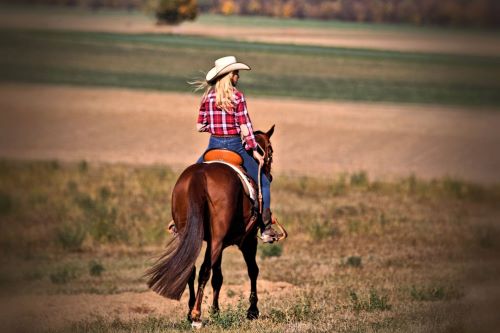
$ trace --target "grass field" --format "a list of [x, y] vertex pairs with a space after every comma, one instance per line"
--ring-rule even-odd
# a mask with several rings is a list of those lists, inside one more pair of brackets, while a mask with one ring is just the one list
[[[253, 322], [244, 319], [248, 295], [241, 291], [241, 285], [248, 285], [245, 266], [240, 254], [233, 248], [226, 250], [223, 262], [224, 278], [222, 312], [219, 316], [210, 316], [205, 302], [204, 318], [207, 332], [284, 332], [297, 331], [320, 332], [487, 332], [496, 318], [495, 282], [500, 273], [498, 259], [500, 232], [498, 228], [500, 188], [496, 186], [480, 186], [451, 179], [424, 181], [412, 176], [393, 182], [371, 181], [366, 173], [360, 172], [327, 179], [277, 176], [273, 188], [275, 213], [291, 234], [289, 239], [279, 246], [260, 245], [258, 257], [262, 281], [286, 283], [287, 294], [260, 293], [261, 319]], [[190, 331], [190, 326], [184, 320], [186, 303], [173, 303], [154, 296], [155, 304], [168, 304], [163, 310], [137, 303], [126, 315], [116, 311], [117, 297], [143, 295], [147, 289], [141, 275], [168, 238], [164, 228], [170, 219], [169, 196], [177, 175], [166, 166], [135, 167], [126, 165], [48, 162], [18, 162], [2, 161], [0, 165], [0, 232], [2, 301], [22, 297], [40, 302], [39, 313], [19, 314], [25, 325], [33, 324], [39, 331], [84, 332]], [[68, 300], [85, 299], [91, 297], [105, 297], [105, 304], [81, 303], [73, 308]]]
[[0, 30], [1, 49], [0, 58], [0, 80], [5, 81], [107, 86], [187, 92], [192, 90], [186, 82], [197, 77], [204, 77], [200, 70], [208, 70], [213, 60], [222, 54], [233, 54], [251, 65], [255, 69], [242, 75], [241, 87], [244, 91], [255, 96], [273, 96], [318, 99], [472, 105], [499, 106], [500, 102], [499, 87], [500, 57], [488, 57], [430, 54], [307, 46], [241, 42], [203, 37], [148, 34], [131, 35], [116, 33], [53, 31], [9, 30]]
[[[170, 194], [179, 173], [177, 165], [158, 164], [148, 165], [100, 163], [95, 161], [158, 161], [164, 155], [181, 165], [192, 157], [176, 150], [181, 141], [185, 151], [193, 141], [187, 131], [194, 96], [99, 88], [117, 87], [147, 90], [191, 92], [187, 81], [201, 76], [220, 55], [233, 54], [254, 68], [242, 74], [241, 86], [247, 95], [275, 97], [255, 99], [254, 121], [278, 123], [279, 131], [273, 139], [282, 162], [305, 169], [297, 175], [276, 172], [273, 184], [273, 211], [291, 234], [281, 245], [258, 245], [260, 320], [249, 321], [245, 318], [250, 286], [243, 258], [235, 247], [225, 249], [223, 261], [224, 284], [221, 293], [221, 314], [209, 314], [210, 297], [203, 300], [204, 332], [492, 332], [500, 326], [497, 311], [500, 306], [500, 185], [496, 180], [496, 159], [491, 157], [498, 140], [494, 132], [500, 100], [500, 56], [485, 43], [498, 39], [498, 31], [449, 30], [440, 28], [273, 19], [260, 17], [240, 18], [204, 15], [184, 33], [154, 31], [150, 18], [138, 12], [77, 10], [55, 7], [0, 6], [9, 13], [0, 16], [0, 83], [17, 83], [3, 86], [4, 151], [17, 156], [72, 157], [89, 154], [97, 160], [76, 162], [10, 160], [0, 157], [0, 324], [2, 331], [57, 332], [180, 332], [193, 330], [185, 318], [187, 307], [186, 294], [180, 303], [164, 299], [148, 290], [143, 275], [169, 238], [165, 229], [170, 219]], [[349, 33], [356, 43], [358, 38], [393, 38], [391, 48], [363, 47], [355, 48], [239, 40], [204, 35], [188, 34], [210, 26], [273, 29], [273, 34], [295, 29], [298, 37], [319, 36], [324, 32]], [[432, 179], [433, 172], [440, 175], [462, 169], [491, 177], [481, 185], [452, 178]], [[356, 169], [361, 160], [370, 168], [407, 175], [411, 166], [430, 173], [402, 177], [380, 177]], [[471, 40], [485, 35], [478, 53], [463, 53], [452, 45], [463, 34]], [[395, 51], [399, 38], [428, 43], [425, 50]], [[330, 100], [430, 104], [425, 106], [382, 103], [320, 103], [313, 100]], [[352, 173], [333, 172], [333, 165], [340, 160]], [[25, 27], [15, 21], [17, 16], [37, 21]], [[321, 178], [309, 162], [327, 170]], [[434, 48], [448, 37], [453, 41], [445, 48]], [[322, 142], [327, 151], [319, 150], [308, 142]], [[88, 86], [92, 89], [71, 89], [63, 85]], [[300, 136], [312, 132], [313, 141], [302, 140]], [[99, 30], [90, 31], [89, 24], [95, 24]], [[301, 160], [287, 159], [296, 153]]]

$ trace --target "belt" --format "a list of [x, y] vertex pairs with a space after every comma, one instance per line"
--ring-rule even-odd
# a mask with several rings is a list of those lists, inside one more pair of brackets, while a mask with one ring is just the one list
[[210, 136], [218, 138], [240, 138], [240, 135], [237, 134], [233, 135], [217, 135], [213, 134]]

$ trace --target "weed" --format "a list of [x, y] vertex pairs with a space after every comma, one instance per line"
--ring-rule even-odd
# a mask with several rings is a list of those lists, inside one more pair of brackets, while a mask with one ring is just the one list
[[72, 224], [68, 222], [57, 228], [56, 233], [58, 243], [65, 249], [72, 251], [80, 250], [87, 233], [82, 223], [76, 223]]
[[334, 196], [341, 196], [346, 194], [348, 188], [346, 184], [346, 179], [347, 175], [343, 172], [338, 178], [337, 180], [332, 182], [330, 186], [330, 194]]
[[356, 206], [350, 205], [344, 205], [342, 206], [336, 207], [333, 211], [333, 218], [337, 218], [345, 216], [356, 216], [360, 214], [360, 212]]
[[50, 279], [52, 283], [57, 284], [65, 284], [74, 279], [77, 278], [77, 272], [75, 267], [66, 265], [61, 267], [60, 267], [54, 272], [50, 274]]
[[292, 320], [296, 322], [304, 321], [307, 320], [311, 320], [312, 317], [313, 319], [314, 312], [311, 305], [311, 297], [309, 296], [306, 298], [301, 299], [301, 301], [294, 304], [291, 309]]
[[102, 200], [105, 201], [111, 196], [111, 192], [107, 186], [102, 186], [99, 191], [99, 195]]
[[370, 312], [375, 311], [381, 311], [390, 310], [392, 306], [388, 302], [388, 297], [384, 295], [385, 296], [379, 296], [377, 292], [372, 289], [369, 296], [368, 300], [361, 300], [358, 296], [356, 292], [352, 289], [349, 293], [353, 307], [356, 312], [362, 311], [366, 311]]
[[89, 274], [92, 276], [97, 277], [101, 276], [101, 275], [105, 270], [104, 266], [99, 262], [94, 260], [89, 263]]
[[75, 200], [80, 208], [84, 213], [87, 219], [90, 223], [89, 233], [95, 240], [100, 241], [114, 242], [119, 241], [127, 241], [129, 237], [126, 229], [119, 227], [117, 223], [117, 209], [103, 200], [95, 200], [85, 193], [78, 193]]
[[10, 195], [8, 193], [0, 192], [0, 215], [7, 215], [11, 213], [13, 206], [12, 200]]
[[80, 161], [78, 165], [78, 169], [80, 173], [84, 173], [87, 172], [88, 168], [88, 164], [87, 161], [83, 160], [81, 161]]
[[209, 323], [217, 327], [224, 329], [232, 329], [241, 327], [244, 322], [245, 324], [246, 318], [246, 311], [243, 304], [241, 299], [235, 307], [230, 306], [227, 310], [211, 313]]
[[288, 321], [288, 317], [287, 313], [279, 309], [275, 308], [271, 308], [270, 313], [269, 311], [269, 316], [272, 321], [276, 323], [285, 323]]
[[67, 182], [66, 187], [67, 191], [72, 195], [76, 195], [78, 191], [78, 185], [75, 181], [71, 180]]
[[276, 308], [272, 308], [269, 313], [269, 316], [272, 321], [276, 323], [281, 323], [300, 322], [313, 320], [317, 313], [311, 306], [311, 296], [305, 296], [300, 298], [289, 307], [284, 309]]
[[51, 169], [54, 170], [58, 170], [60, 169], [60, 165], [59, 161], [55, 160], [50, 161], [50, 165], [49, 163]]
[[361, 227], [361, 220], [357, 219], [349, 219], [348, 222], [348, 229], [350, 233], [354, 234], [359, 232]]
[[41, 280], [44, 276], [43, 272], [39, 270], [34, 269], [24, 273], [23, 275], [23, 279], [27, 281], [32, 281]]
[[276, 243], [273, 244], [265, 244], [264, 246], [260, 246], [259, 249], [260, 253], [260, 257], [263, 259], [273, 257], [278, 257], [282, 256], [283, 248], [282, 244]]
[[388, 303], [388, 298], [386, 295], [382, 296], [379, 296], [375, 290], [370, 290], [370, 295], [368, 311], [380, 310], [381, 311], [390, 310], [392, 306]]
[[233, 298], [236, 294], [236, 292], [231, 289], [228, 289], [227, 291], [227, 295], [229, 298]]
[[348, 257], [344, 264], [344, 265], [358, 268], [362, 266], [362, 258], [359, 256], [352, 256]]
[[378, 220], [381, 226], [387, 226], [385, 225], [389, 224], [390, 220], [383, 211], [379, 214], [379, 218]]
[[340, 235], [339, 228], [331, 222], [327, 220], [322, 220], [316, 221], [308, 225], [308, 230], [309, 234], [313, 240], [318, 241], [336, 236]]
[[479, 246], [485, 249], [494, 249], [495, 245], [499, 244], [500, 236], [500, 232], [490, 224], [481, 225], [475, 226], [475, 233]]
[[462, 293], [457, 290], [458, 289], [452, 288], [446, 288], [442, 286], [434, 286], [417, 288], [415, 285], [410, 288], [410, 294], [413, 300], [420, 301], [437, 301], [449, 299], [457, 299], [461, 297]]
[[369, 182], [368, 179], [367, 173], [364, 171], [359, 171], [361, 172], [353, 173], [350, 177], [350, 182], [351, 186], [359, 187], [363, 187], [367, 186]]

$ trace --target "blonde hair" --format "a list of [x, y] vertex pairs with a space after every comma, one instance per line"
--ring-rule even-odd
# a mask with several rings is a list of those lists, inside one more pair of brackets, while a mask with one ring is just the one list
[[194, 91], [205, 90], [202, 98], [204, 99], [213, 88], [215, 90], [216, 100], [216, 106], [226, 112], [231, 113], [233, 112], [234, 107], [233, 103], [234, 87], [231, 81], [232, 72], [216, 79], [215, 83], [209, 83], [204, 80], [196, 80], [188, 82], [190, 84], [195, 86]]

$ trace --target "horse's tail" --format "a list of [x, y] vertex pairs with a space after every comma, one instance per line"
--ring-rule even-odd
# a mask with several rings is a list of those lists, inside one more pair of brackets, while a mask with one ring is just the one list
[[193, 175], [188, 186], [187, 196], [188, 208], [188, 213], [186, 227], [179, 232], [178, 236], [171, 240], [167, 246], [165, 252], [149, 270], [145, 274], [148, 278], [148, 285], [152, 290], [165, 297], [178, 300], [180, 299], [185, 289], [188, 280], [201, 249], [204, 236], [204, 213], [206, 205], [206, 179], [202, 170], [198, 170]]

